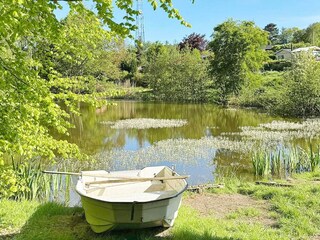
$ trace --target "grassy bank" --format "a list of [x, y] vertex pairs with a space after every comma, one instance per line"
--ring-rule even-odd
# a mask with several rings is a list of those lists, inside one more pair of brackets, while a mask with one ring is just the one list
[[216, 189], [200, 194], [186, 193], [175, 225], [172, 229], [165, 231], [161, 228], [142, 230], [136, 230], [96, 234], [91, 231], [84, 218], [82, 208], [71, 208], [53, 203], [40, 204], [34, 201], [25, 201], [19, 202], [7, 200], [0, 201], [0, 238], [5, 239], [113, 239], [195, 239], [318, 239], [320, 235], [320, 182], [317, 181], [320, 176], [319, 172], [293, 176], [295, 177], [289, 181], [292, 187], [281, 187], [257, 185], [253, 183], [244, 183], [228, 182], [224, 189]]

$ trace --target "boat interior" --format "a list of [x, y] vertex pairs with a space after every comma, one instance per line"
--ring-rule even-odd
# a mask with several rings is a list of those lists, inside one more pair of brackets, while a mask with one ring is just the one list
[[[77, 186], [78, 190], [80, 190], [83, 195], [100, 200], [110, 202], [145, 202], [164, 199], [172, 197], [181, 192], [188, 185], [184, 179], [169, 179], [173, 176], [177, 176], [176, 173], [167, 167], [148, 167], [141, 170], [123, 171], [111, 172], [109, 173], [105, 171], [86, 171], [82, 173], [81, 184], [81, 189]], [[145, 178], [155, 178], [168, 178], [165, 180], [131, 181], [130, 179]], [[125, 182], [112, 183], [108, 183], [108, 180], [121, 179], [125, 179]], [[92, 183], [89, 185], [86, 183]]]

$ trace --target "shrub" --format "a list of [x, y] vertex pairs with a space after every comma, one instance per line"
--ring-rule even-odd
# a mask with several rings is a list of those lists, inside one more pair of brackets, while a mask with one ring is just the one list
[[209, 82], [209, 80], [206, 69], [207, 67], [207, 60], [203, 60], [199, 51], [195, 49], [193, 51], [187, 50], [180, 51], [173, 46], [166, 46], [158, 55], [155, 59], [150, 61], [146, 66], [144, 70], [144, 79], [152, 90], [156, 100], [192, 102], [201, 102], [206, 101], [206, 87]]
[[281, 60], [274, 60], [272, 61], [268, 61], [264, 66], [264, 70], [267, 71], [284, 71], [291, 67], [291, 61]]
[[281, 89], [283, 84], [283, 73], [274, 71], [270, 72], [265, 72], [262, 74], [255, 74], [251, 76], [248, 82], [241, 92], [238, 101], [241, 106], [250, 107], [257, 107], [261, 108], [268, 109], [274, 106], [274, 104], [278, 101], [279, 97], [279, 89]]
[[29, 192], [30, 190], [27, 185], [26, 181], [20, 178], [17, 173], [13, 170], [12, 166], [2, 166], [0, 169], [0, 180], [1, 178], [0, 185], [0, 199], [3, 198], [13, 198], [16, 196], [21, 195], [21, 193], [25, 192]]
[[301, 53], [297, 54], [293, 60], [291, 68], [286, 75], [286, 79], [283, 91], [278, 101], [274, 106], [275, 111], [283, 115], [304, 117], [309, 116], [320, 116], [320, 62], [317, 62], [313, 55], [309, 53]]

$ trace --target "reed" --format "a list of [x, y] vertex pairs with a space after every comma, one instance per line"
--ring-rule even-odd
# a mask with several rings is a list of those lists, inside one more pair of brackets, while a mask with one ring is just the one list
[[252, 154], [251, 159], [253, 167], [254, 174], [257, 176], [275, 176], [280, 177], [284, 176], [286, 177], [291, 175], [294, 173], [298, 173], [314, 171], [320, 166], [320, 150], [319, 145], [316, 149], [310, 144], [308, 151], [298, 146], [283, 147], [276, 149], [264, 149], [260, 148]]
[[[59, 176], [44, 174], [42, 172], [44, 167], [39, 160], [33, 160], [27, 163], [17, 162], [13, 161], [11, 166], [8, 166], [4, 169], [0, 169], [0, 171], [4, 171], [10, 173], [10, 179], [4, 184], [0, 185], [0, 193], [6, 188], [10, 189], [10, 193], [8, 190], [6, 195], [2, 194], [2, 198], [8, 198], [16, 200], [37, 200], [41, 202], [50, 201], [60, 199], [64, 199], [68, 201], [69, 197], [70, 187], [72, 183], [71, 178], [63, 176]], [[63, 197], [61, 197], [61, 192], [65, 193]]]
[[252, 162], [254, 170], [255, 175], [258, 176], [265, 176], [269, 174], [270, 170], [270, 161], [269, 157], [268, 152], [262, 151], [258, 151], [253, 153]]
[[275, 175], [280, 176], [282, 171], [281, 158], [282, 160], [282, 152], [280, 151], [274, 151], [276, 152], [272, 152], [270, 158], [270, 170], [272, 175]]
[[309, 145], [309, 156], [311, 171], [313, 171], [314, 172], [318, 167], [319, 169], [320, 163], [320, 148], [318, 144], [316, 148], [313, 147], [311, 143]]

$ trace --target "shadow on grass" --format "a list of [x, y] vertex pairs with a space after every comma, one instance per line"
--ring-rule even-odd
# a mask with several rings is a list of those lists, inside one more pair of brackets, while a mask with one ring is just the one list
[[15, 239], [13, 238], [17, 235], [14, 233], [1, 233], [0, 238], [0, 240], [4, 240]]
[[29, 240], [58, 239], [68, 240], [101, 239], [121, 240], [125, 239], [129, 240], [142, 239], [162, 239], [205, 240], [233, 240], [230, 238], [220, 238], [212, 236], [208, 233], [199, 234], [188, 230], [188, 225], [184, 230], [172, 233], [171, 235], [170, 230], [163, 228], [154, 228], [139, 230], [115, 231], [98, 234], [94, 233], [85, 219], [82, 208], [76, 207], [70, 208], [54, 203], [47, 203], [39, 206], [37, 209], [18, 233], [3, 235], [0, 238], [5, 239]]

